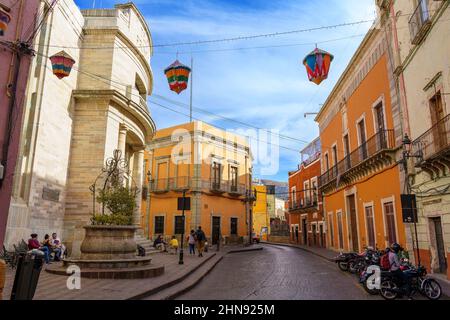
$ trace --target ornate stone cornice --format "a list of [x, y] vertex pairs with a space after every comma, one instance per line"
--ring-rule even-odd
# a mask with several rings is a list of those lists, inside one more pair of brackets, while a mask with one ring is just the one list
[[129, 99], [123, 94], [116, 90], [74, 90], [72, 93], [73, 98], [78, 99], [104, 99], [108, 100], [113, 101], [123, 108], [139, 120], [139, 124], [141, 124], [145, 130], [146, 138], [146, 143], [150, 143], [151, 140], [156, 130], [156, 126], [148, 111], [139, 104]]

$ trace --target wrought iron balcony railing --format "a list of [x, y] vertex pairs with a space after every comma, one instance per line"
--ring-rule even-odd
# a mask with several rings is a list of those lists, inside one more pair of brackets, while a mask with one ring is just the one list
[[163, 193], [171, 191], [180, 191], [185, 189], [187, 190], [202, 191], [202, 190], [210, 192], [223, 193], [228, 193], [232, 195], [245, 195], [247, 191], [247, 188], [245, 184], [237, 184], [230, 181], [214, 181], [213, 179], [207, 180], [205, 179], [201, 180], [197, 180], [190, 177], [177, 177], [173, 178], [154, 179], [151, 182], [150, 192], [157, 193]]
[[419, 156], [414, 159], [416, 159], [416, 166], [420, 166], [420, 164], [435, 157], [446, 150], [450, 149], [450, 114], [438, 122], [431, 128], [414, 141], [412, 145], [412, 151], [415, 156]]
[[334, 180], [340, 175], [341, 176], [375, 155], [384, 150], [395, 149], [395, 141], [394, 130], [382, 130], [377, 133], [355, 150], [347, 156], [336, 165], [322, 175], [321, 175], [319, 180], [320, 186], [324, 186]]
[[188, 177], [178, 177], [174, 178], [171, 178], [155, 179], [151, 181], [151, 185], [150, 190], [152, 192], [157, 192], [155, 193], [162, 192], [175, 191], [179, 190], [188, 189], [191, 187], [191, 179]]
[[294, 202], [290, 201], [289, 204], [289, 210], [292, 211], [300, 210], [304, 209], [308, 209], [317, 207], [318, 204], [317, 199], [312, 200], [306, 201], [305, 202], [305, 203]]
[[421, 42], [431, 25], [431, 20], [429, 11], [428, 6], [428, 0], [419, 0], [418, 5], [414, 12], [409, 21], [409, 26], [412, 44], [418, 44]]

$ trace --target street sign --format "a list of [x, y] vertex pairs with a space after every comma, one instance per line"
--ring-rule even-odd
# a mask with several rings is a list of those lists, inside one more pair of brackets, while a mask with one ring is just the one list
[[414, 195], [401, 195], [402, 212], [403, 218], [403, 222], [406, 223], [418, 223], [417, 211], [416, 196]]
[[[191, 198], [189, 197], [185, 197], [185, 203], [184, 210], [191, 210]], [[178, 210], [181, 211], [183, 210], [183, 197], [179, 197], [178, 200]]]

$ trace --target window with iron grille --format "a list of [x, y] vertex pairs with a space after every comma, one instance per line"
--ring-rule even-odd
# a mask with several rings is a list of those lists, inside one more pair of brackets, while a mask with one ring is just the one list
[[155, 234], [164, 234], [164, 216], [155, 216]]
[[183, 216], [176, 216], [175, 219], [175, 234], [183, 234], [184, 232], [184, 225]]

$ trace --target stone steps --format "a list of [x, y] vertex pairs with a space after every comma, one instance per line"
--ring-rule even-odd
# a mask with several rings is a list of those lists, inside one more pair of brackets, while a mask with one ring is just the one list
[[187, 292], [198, 284], [209, 272], [213, 270], [216, 265], [223, 259], [223, 255], [216, 255], [215, 253], [210, 256], [206, 258], [204, 262], [186, 276], [170, 286], [157, 291], [139, 297], [139, 299], [148, 300], [172, 300]]
[[153, 247], [153, 241], [146, 238], [140, 235], [137, 235], [135, 239], [136, 243], [144, 248], [146, 253], [146, 256], [158, 253], [160, 251]]
[[[80, 270], [80, 275], [82, 278], [99, 279], [138, 279], [151, 278], [160, 276], [164, 273], [165, 269], [164, 265], [149, 265], [145, 266], [141, 266], [125, 268], [110, 269], [96, 268], [85, 268]], [[46, 272], [53, 274], [59, 275], [63, 275], [67, 276], [67, 271], [66, 267], [56, 266], [51, 268], [47, 268]]]

